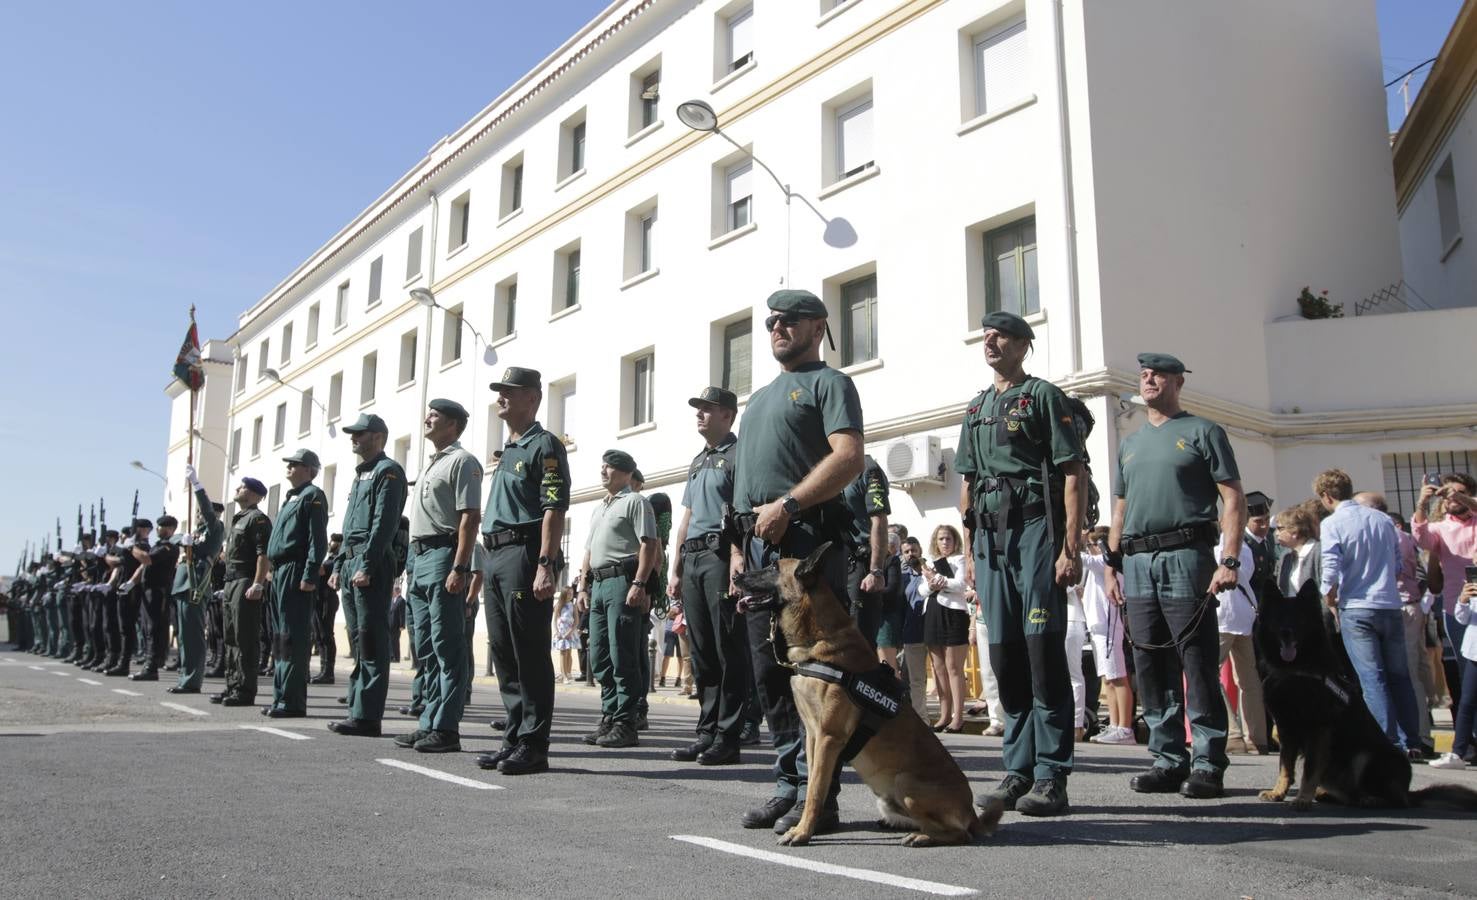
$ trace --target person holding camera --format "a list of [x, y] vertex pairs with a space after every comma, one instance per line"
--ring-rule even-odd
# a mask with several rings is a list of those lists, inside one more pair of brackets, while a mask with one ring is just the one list
[[951, 525], [940, 525], [933, 531], [929, 548], [929, 559], [923, 562], [919, 590], [925, 599], [924, 622], [924, 642], [928, 649], [940, 699], [940, 717], [933, 727], [933, 731], [957, 734], [963, 731], [965, 690], [964, 664], [968, 651], [970, 623], [966, 593], [964, 556], [959, 532]]
[[[1412, 535], [1420, 548], [1429, 551], [1439, 551], [1444, 588], [1441, 594], [1445, 616], [1445, 624], [1454, 649], [1462, 648], [1466, 625], [1455, 618], [1454, 613], [1465, 582], [1465, 570], [1477, 556], [1477, 479], [1464, 473], [1449, 473], [1444, 475], [1426, 474], [1411, 521]], [[1458, 653], [1458, 675], [1463, 675], [1470, 664]], [[1439, 510], [1440, 518], [1433, 522], [1429, 514]]]

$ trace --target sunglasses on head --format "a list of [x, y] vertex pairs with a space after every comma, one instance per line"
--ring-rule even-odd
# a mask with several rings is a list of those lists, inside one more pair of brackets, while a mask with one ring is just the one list
[[773, 314], [767, 317], [764, 321], [764, 327], [767, 332], [771, 332], [775, 329], [777, 325], [782, 325], [786, 328], [792, 328], [801, 321], [809, 318], [793, 313], [786, 313], [784, 314]]

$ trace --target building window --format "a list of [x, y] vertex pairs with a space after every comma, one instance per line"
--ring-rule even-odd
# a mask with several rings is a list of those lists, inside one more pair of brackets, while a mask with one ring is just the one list
[[747, 161], [732, 165], [725, 170], [724, 175], [725, 193], [724, 197], [725, 215], [725, 233], [748, 225], [752, 220], [752, 163]]
[[1026, 24], [1022, 18], [1001, 26], [992, 28], [978, 34], [972, 40], [973, 87], [975, 103], [972, 115], [981, 116], [996, 112], [1018, 102], [1029, 95], [1029, 57]]
[[858, 174], [874, 163], [873, 140], [873, 107], [871, 94], [869, 94], [838, 109], [836, 113], [836, 176], [835, 181]]
[[843, 333], [842, 366], [848, 366], [874, 359], [878, 356], [877, 286], [875, 274], [842, 285], [841, 292], [842, 329]]
[[230, 469], [235, 470], [239, 465], [242, 439], [242, 433], [240, 428], [233, 430], [229, 444], [229, 463]]
[[290, 362], [292, 350], [293, 328], [293, 323], [286, 323], [283, 328], [281, 337], [280, 360], [280, 365], [285, 368]]
[[459, 306], [445, 311], [443, 327], [442, 358], [442, 365], [447, 365], [462, 359], [463, 307]]
[[523, 153], [519, 154], [503, 165], [499, 218], [505, 218], [523, 207]]
[[252, 431], [251, 456], [254, 460], [260, 456], [264, 422], [263, 417], [259, 416], [253, 420]]
[[[1391, 511], [1399, 513], [1408, 520], [1413, 515], [1424, 478], [1427, 474], [1443, 475], [1450, 473], [1466, 474], [1477, 477], [1477, 449], [1465, 450], [1386, 454], [1382, 456], [1385, 498]], [[1428, 509], [1428, 516], [1435, 511]]]
[[986, 283], [986, 312], [1003, 311], [1025, 316], [1040, 312], [1039, 288], [1037, 274], [1035, 221], [1033, 217], [984, 234], [984, 252]]
[[399, 373], [398, 384], [403, 387], [415, 382], [415, 369], [418, 339], [418, 330], [413, 329], [402, 335], [400, 342]]
[[268, 488], [267, 507], [267, 512], [268, 518], [275, 520], [279, 511], [280, 505], [280, 484], [273, 484]]
[[627, 280], [651, 271], [654, 265], [654, 231], [657, 218], [657, 205], [654, 198], [629, 211], [626, 216], [626, 248], [624, 264], [624, 276]]
[[269, 366], [269, 351], [270, 343], [269, 339], [264, 339], [259, 346], [258, 355], [257, 378], [258, 381], [264, 380]]
[[396, 462], [403, 468], [407, 466], [410, 443], [410, 439], [408, 435], [395, 440], [393, 445], [392, 458]]
[[378, 256], [371, 262], [369, 276], [369, 291], [367, 301], [367, 307], [373, 307], [381, 301], [382, 295], [383, 263], [383, 256]]
[[722, 37], [722, 50], [718, 76], [736, 71], [755, 60], [752, 5], [744, 5], [727, 15], [722, 21], [721, 31]]
[[468, 242], [469, 236], [470, 191], [463, 194], [452, 203], [451, 210], [450, 227], [448, 235], [448, 252], [464, 246]]
[[660, 68], [660, 56], [632, 74], [630, 82], [630, 109], [628, 133], [634, 135], [656, 124], [659, 117], [659, 100], [661, 73]]
[[582, 172], [586, 165], [585, 149], [586, 127], [586, 111], [582, 109], [561, 124], [560, 156], [558, 174], [560, 182]]
[[1434, 185], [1436, 193], [1441, 241], [1441, 252], [1443, 261], [1448, 252], [1462, 236], [1457, 197], [1457, 189], [1452, 158], [1449, 154], [1434, 176]]
[[407, 242], [407, 250], [406, 273], [405, 279], [407, 282], [419, 276], [421, 272], [422, 258], [423, 227], [418, 227], [410, 233]]
[[334, 507], [334, 495], [336, 487], [336, 464], [329, 464], [322, 469], [321, 488], [324, 494], [327, 514], [332, 515]]
[[238, 395], [244, 391], [246, 385], [248, 366], [247, 356], [243, 355], [238, 358], [235, 373], [235, 383], [234, 392]]
[[623, 427], [629, 428], [644, 425], [652, 421], [654, 404], [654, 352], [647, 351], [625, 359], [623, 386], [627, 389]]
[[554, 313], [577, 306], [580, 299], [581, 245], [577, 241], [556, 254], [555, 273], [556, 277]]
[[494, 299], [493, 323], [492, 334], [494, 341], [515, 334], [518, 282], [515, 276], [497, 287]]
[[752, 324], [751, 317], [747, 317], [724, 326], [722, 337], [722, 360], [720, 386], [741, 397], [751, 392]]
[[360, 402], [361, 406], [374, 402], [376, 395], [377, 365], [377, 352], [371, 352], [363, 358], [361, 370], [361, 387]]
[[312, 416], [314, 405], [313, 389], [309, 388], [302, 392], [300, 402], [299, 425], [299, 436], [306, 436], [311, 432]]
[[275, 412], [273, 440], [273, 448], [281, 448], [285, 442], [285, 437], [287, 413], [287, 403], [284, 402], [278, 405]]
[[335, 422], [341, 418], [343, 386], [343, 372], [338, 372], [331, 377], [329, 388], [329, 398], [327, 410], [327, 418], [329, 422]]
[[337, 290], [334, 320], [334, 329], [344, 328], [347, 322], [347, 313], [350, 282], [346, 281], [338, 286]]
[[305, 350], [310, 350], [317, 345], [319, 332], [321, 311], [319, 303], [314, 303], [309, 306], [307, 321]]
[[571, 377], [550, 384], [548, 411], [548, 430], [560, 438], [566, 445], [574, 442], [576, 383], [576, 377]]

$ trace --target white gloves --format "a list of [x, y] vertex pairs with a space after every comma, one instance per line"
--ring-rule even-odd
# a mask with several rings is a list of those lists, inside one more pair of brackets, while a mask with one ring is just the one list
[[180, 539], [180, 544], [187, 547], [192, 546], [195, 542], [195, 535], [192, 533], [185, 533]]
[[190, 483], [191, 487], [197, 491], [201, 489], [201, 483], [199, 482], [196, 470], [194, 466], [190, 464], [186, 464], [185, 471], [187, 479]]

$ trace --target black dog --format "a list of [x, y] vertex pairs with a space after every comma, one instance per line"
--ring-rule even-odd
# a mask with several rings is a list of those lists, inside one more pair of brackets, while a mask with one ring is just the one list
[[1459, 785], [1436, 785], [1411, 792], [1411, 765], [1406, 754], [1393, 745], [1367, 708], [1356, 685], [1344, 676], [1324, 625], [1321, 599], [1316, 585], [1309, 581], [1295, 598], [1269, 597], [1260, 607], [1255, 636], [1260, 649], [1265, 702], [1276, 723], [1281, 748], [1279, 776], [1274, 787], [1259, 794], [1261, 800], [1283, 801], [1293, 780], [1298, 757], [1303, 756], [1303, 772], [1293, 808], [1308, 810], [1314, 799], [1358, 807], [1399, 808], [1418, 806], [1462, 811], [1477, 810], [1477, 791]]

